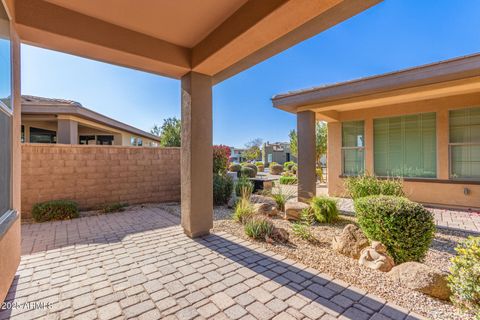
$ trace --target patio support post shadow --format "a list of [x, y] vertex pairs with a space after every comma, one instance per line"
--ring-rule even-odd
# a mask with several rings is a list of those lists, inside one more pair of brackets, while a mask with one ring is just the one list
[[213, 225], [213, 178], [212, 147], [212, 77], [194, 72], [190, 72], [181, 78], [181, 117], [182, 127], [181, 150], [181, 223], [185, 233], [190, 237], [197, 237], [208, 234]]
[[298, 201], [306, 202], [316, 194], [316, 183], [315, 144], [315, 124], [316, 126], [315, 112], [309, 111], [297, 112], [298, 154]]

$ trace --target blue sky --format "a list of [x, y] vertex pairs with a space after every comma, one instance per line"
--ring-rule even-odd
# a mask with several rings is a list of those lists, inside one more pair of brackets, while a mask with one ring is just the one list
[[[219, 84], [214, 87], [214, 143], [240, 147], [250, 140], [259, 137], [266, 141], [288, 141], [288, 131], [296, 127], [295, 116], [272, 108], [270, 99], [274, 94], [388, 72], [464, 55], [480, 52], [480, 0], [385, 0], [384, 2], [270, 59]], [[180, 98], [179, 81], [137, 71], [24, 45], [22, 49], [22, 93], [27, 94], [76, 100], [89, 108], [147, 131], [156, 123], [160, 125], [165, 117], [180, 117]]]

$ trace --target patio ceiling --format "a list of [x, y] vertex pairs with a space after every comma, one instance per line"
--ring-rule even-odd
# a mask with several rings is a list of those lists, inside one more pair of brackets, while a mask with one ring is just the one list
[[217, 83], [341, 22], [381, 1], [377, 0], [185, 0], [178, 1], [162, 0], [153, 1], [144, 0], [7, 0], [17, 30], [23, 42], [37, 46], [155, 73], [178, 79], [192, 70], [213, 77], [213, 82]]

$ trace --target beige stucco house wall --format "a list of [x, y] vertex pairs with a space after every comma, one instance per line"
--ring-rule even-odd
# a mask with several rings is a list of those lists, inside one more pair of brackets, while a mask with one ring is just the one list
[[[327, 165], [329, 174], [328, 179], [328, 193], [333, 196], [346, 196], [344, 180], [349, 174], [344, 169], [346, 161], [345, 152], [351, 146], [345, 145], [343, 126], [355, 123], [360, 124], [361, 131], [356, 138], [361, 140], [354, 148], [363, 150], [363, 156], [359, 155], [357, 161], [362, 168], [359, 172], [385, 177], [399, 176], [404, 180], [404, 192], [412, 200], [430, 205], [480, 209], [480, 156], [478, 152], [480, 144], [480, 123], [478, 115], [480, 111], [480, 54], [476, 54], [382, 75], [278, 95], [272, 99], [275, 107], [297, 114], [298, 122], [299, 163], [313, 153], [307, 142], [312, 142], [314, 135], [313, 129], [306, 130], [306, 119], [328, 121], [328, 142]], [[387, 140], [389, 158], [387, 166], [403, 157], [405, 172], [417, 167], [406, 168], [405, 159], [410, 156], [400, 148], [397, 153], [394, 146], [398, 143], [405, 145], [415, 142], [415, 138], [407, 140], [407, 133], [412, 137], [410, 130], [418, 130], [423, 127], [423, 123], [407, 130], [407, 122], [400, 122], [403, 129], [396, 128], [383, 136], [375, 133], [374, 122], [397, 120], [412, 116], [428, 115], [433, 119], [429, 125], [429, 146], [430, 150], [429, 163], [430, 171], [428, 175], [412, 173], [386, 175], [375, 172], [376, 147], [379, 153], [385, 152], [382, 143]], [[462, 128], [468, 137], [468, 142], [456, 142], [450, 129], [454, 119], [452, 115], [464, 112], [465, 123]], [[303, 170], [305, 183], [299, 175], [299, 188], [309, 195], [315, 195], [315, 189], [310, 182], [314, 174], [314, 165], [299, 165], [299, 170]], [[462, 150], [461, 161], [454, 162], [456, 166], [468, 165], [470, 173], [459, 175], [454, 171], [453, 148], [460, 145], [467, 148]], [[301, 151], [301, 144], [307, 145]], [[426, 161], [422, 154], [419, 158]], [[375, 137], [379, 139], [376, 146]], [[404, 138], [404, 142], [397, 141]]]

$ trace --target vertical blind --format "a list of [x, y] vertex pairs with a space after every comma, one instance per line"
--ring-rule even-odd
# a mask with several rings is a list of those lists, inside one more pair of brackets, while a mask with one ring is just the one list
[[364, 170], [364, 121], [351, 121], [342, 123], [342, 159], [343, 175], [356, 175], [363, 174]]
[[480, 107], [465, 109], [449, 111], [450, 158], [450, 174], [451, 178], [457, 178], [480, 179]]
[[374, 169], [376, 175], [383, 176], [420, 177], [432, 178], [436, 177], [436, 113], [421, 113], [423, 114], [408, 115], [396, 117], [378, 119], [374, 119]]

